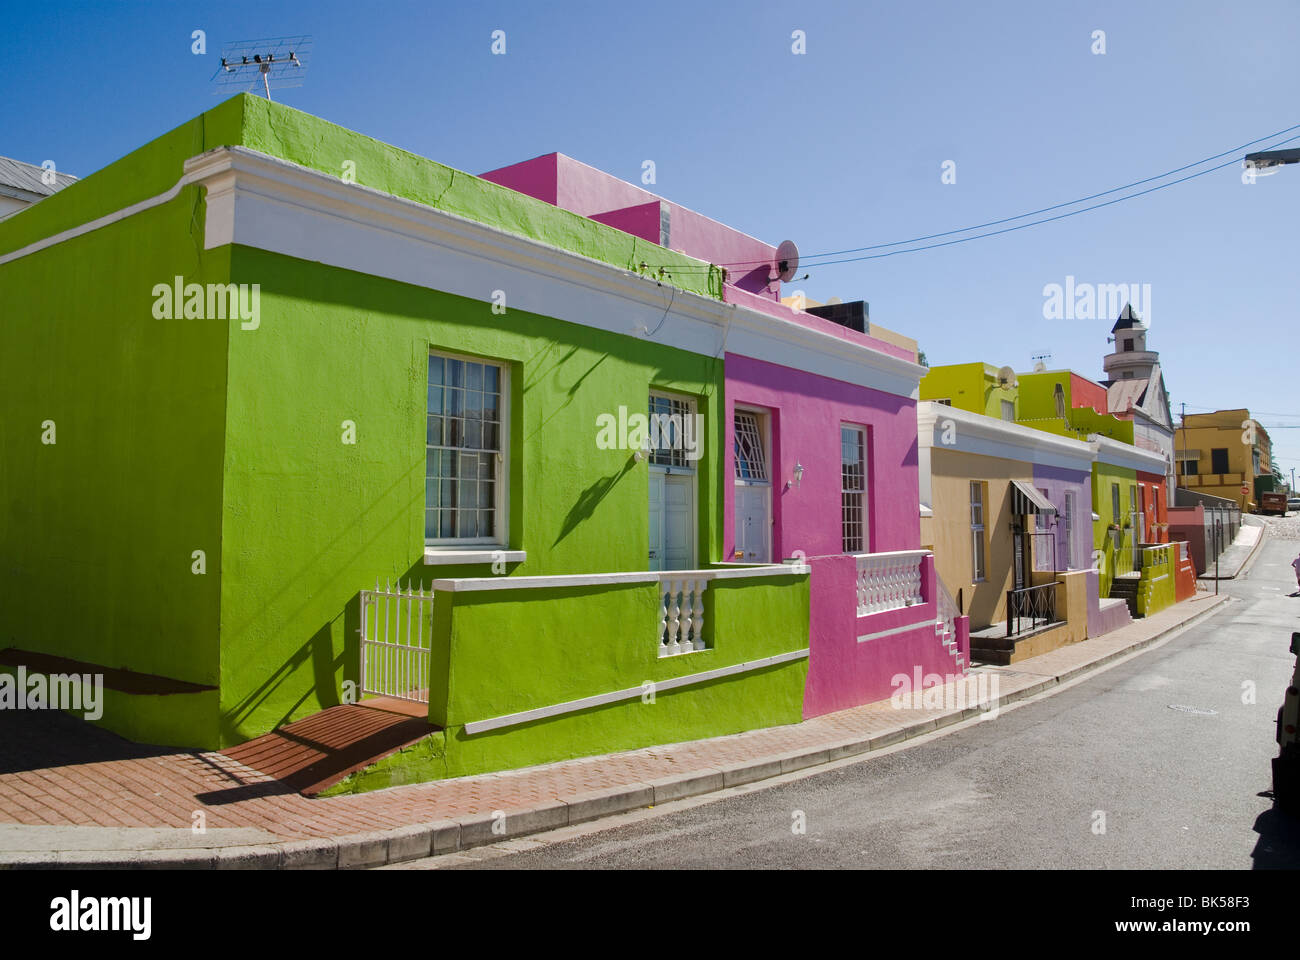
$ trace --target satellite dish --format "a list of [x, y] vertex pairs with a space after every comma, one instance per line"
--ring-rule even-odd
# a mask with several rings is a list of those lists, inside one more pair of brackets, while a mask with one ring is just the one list
[[1001, 383], [1006, 386], [1017, 386], [1015, 371], [1011, 366], [1007, 365], [1000, 368], [998, 372], [998, 376]]
[[777, 277], [773, 278], [783, 282], [788, 282], [794, 278], [799, 266], [799, 252], [795, 242], [786, 239], [778, 246], [775, 256]]
[[837, 296], [833, 296], [826, 301], [826, 305], [837, 305], [843, 302], [841, 298]]

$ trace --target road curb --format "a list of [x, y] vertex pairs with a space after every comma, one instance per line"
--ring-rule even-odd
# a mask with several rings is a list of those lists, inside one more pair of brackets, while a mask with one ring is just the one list
[[[517, 809], [495, 811], [330, 838], [314, 838], [229, 847], [133, 851], [44, 851], [0, 853], [0, 869], [360, 869], [409, 861], [469, 849], [756, 782], [871, 753], [960, 722], [983, 712], [980, 707], [963, 707], [885, 732], [850, 737], [838, 742], [643, 782], [637, 782]], [[1032, 698], [1152, 645], [1217, 613], [1228, 603], [1224, 600], [1148, 637], [999, 697], [998, 706]]]

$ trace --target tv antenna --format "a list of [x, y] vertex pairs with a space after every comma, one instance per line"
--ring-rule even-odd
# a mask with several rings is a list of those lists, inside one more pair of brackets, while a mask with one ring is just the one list
[[1031, 359], [1034, 363], [1034, 372], [1040, 372], [1047, 369], [1046, 362], [1050, 360], [1053, 355], [1049, 352], [1032, 355]]
[[219, 67], [212, 78], [219, 88], [233, 86], [248, 90], [254, 89], [260, 80], [268, 100], [272, 99], [270, 89], [302, 86], [307, 68], [313, 40], [311, 36], [293, 36], [226, 43], [222, 50]]

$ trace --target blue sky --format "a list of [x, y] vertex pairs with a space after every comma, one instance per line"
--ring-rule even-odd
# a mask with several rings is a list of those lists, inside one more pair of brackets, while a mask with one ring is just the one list
[[[83, 176], [218, 102], [211, 76], [226, 41], [304, 33], [315, 38], [306, 84], [275, 95], [287, 104], [473, 173], [556, 150], [635, 182], [646, 158], [656, 162], [656, 192], [771, 242], [792, 237], [806, 254], [897, 241], [1005, 217], [1136, 181], [1300, 123], [1300, 4], [1287, 0], [1251, 3], [1145, 2], [677, 3], [139, 3], [10, 3], [0, 44], [5, 69], [0, 153]], [[1111, 320], [1044, 320], [1044, 285], [1066, 282], [1151, 284], [1149, 345], [1159, 350], [1176, 410], [1248, 406], [1265, 425], [1300, 424], [1297, 386], [1300, 165], [1244, 185], [1236, 166], [1149, 195], [1051, 224], [929, 251], [817, 268], [798, 286], [814, 298], [868, 299], [873, 320], [917, 338], [933, 364], [980, 360], [1027, 370], [1034, 354], [1051, 353], [1050, 364], [1099, 378]], [[1284, 470], [1300, 469], [1300, 430], [1273, 429], [1274, 450]], [[207, 55], [190, 53], [194, 29], [206, 30]], [[491, 33], [506, 31], [506, 55], [491, 54]], [[1106, 54], [1093, 54], [1093, 31], [1105, 30]], [[791, 53], [794, 30], [806, 35], [806, 54]], [[956, 183], [941, 182], [943, 162], [955, 163]]]

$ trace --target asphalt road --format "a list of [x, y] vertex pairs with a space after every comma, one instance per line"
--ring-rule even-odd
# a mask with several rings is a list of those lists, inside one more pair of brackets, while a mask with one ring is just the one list
[[[1224, 582], [1220, 589], [1239, 598], [1220, 613], [1163, 645], [1048, 697], [1002, 712], [999, 717], [889, 753], [738, 795], [646, 812], [619, 826], [597, 827], [582, 837], [542, 842], [521, 853], [487, 847], [443, 862], [449, 869], [624, 868], [1237, 868], [1300, 867], [1300, 822], [1272, 810], [1270, 760], [1276, 753], [1274, 719], [1294, 663], [1288, 649], [1291, 630], [1300, 630], [1300, 599], [1290, 561], [1300, 549], [1300, 519], [1278, 520], [1245, 579]], [[410, 868], [435, 866], [434, 861], [417, 861]]]

